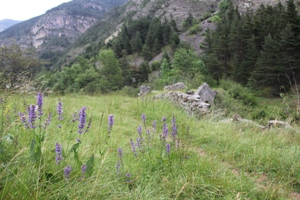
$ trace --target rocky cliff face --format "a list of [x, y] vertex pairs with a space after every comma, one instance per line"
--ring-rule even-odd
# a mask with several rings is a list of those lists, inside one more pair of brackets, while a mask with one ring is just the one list
[[21, 23], [6, 30], [0, 33], [0, 43], [5, 45], [13, 41], [15, 41], [25, 47], [34, 46], [38, 51], [42, 57], [47, 59], [52, 57], [58, 51], [62, 51], [75, 41], [76, 39], [96, 22], [109, 10], [115, 6], [123, 3], [127, 0], [113, 0], [109, 1], [103, 0], [74, 0], [72, 1], [61, 5], [48, 11], [43, 15]]

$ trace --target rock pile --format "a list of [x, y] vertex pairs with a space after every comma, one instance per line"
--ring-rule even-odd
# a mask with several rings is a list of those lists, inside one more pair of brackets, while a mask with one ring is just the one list
[[169, 91], [182, 90], [186, 88], [186, 87], [184, 83], [180, 82], [178, 82], [178, 83], [163, 87], [165, 88], [163, 89]]
[[[167, 99], [173, 102], [181, 107], [189, 113], [191, 114], [202, 115], [208, 113], [211, 106], [212, 105], [214, 105], [214, 97], [216, 96], [216, 92], [215, 92], [209, 88], [208, 84], [204, 83], [199, 88], [196, 93], [196, 94], [191, 93], [187, 94], [180, 92], [173, 92], [163, 93], [155, 96], [154, 98], [157, 99]], [[202, 94], [203, 96], [202, 97], [198, 94]]]
[[151, 90], [150, 86], [148, 86], [142, 85], [140, 88], [140, 93], [139, 91], [138, 96], [146, 95], [147, 94], [151, 92]]

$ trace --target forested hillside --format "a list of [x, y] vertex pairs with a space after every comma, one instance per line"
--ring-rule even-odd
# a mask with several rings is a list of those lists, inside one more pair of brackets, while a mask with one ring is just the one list
[[[219, 5], [218, 12], [210, 17], [195, 18], [191, 13], [185, 18], [179, 28], [172, 15], [169, 19], [146, 16], [138, 19], [131, 19], [134, 13], [128, 15], [129, 20], [124, 22], [119, 29], [118, 36], [104, 43], [104, 39], [94, 43], [87, 43], [85, 51], [81, 55], [80, 62], [74, 60], [60, 72], [50, 76], [49, 86], [57, 90], [70, 92], [83, 91], [97, 92], [97, 90], [106, 92], [127, 86], [136, 87], [145, 82], [158, 89], [167, 84], [183, 81], [192, 87], [196, 87], [205, 81], [213, 85], [218, 83], [220, 79], [225, 77], [231, 79], [251, 88], [265, 89], [265, 94], [277, 95], [282, 91], [287, 92], [294, 81], [298, 82], [300, 67], [299, 63], [300, 35], [299, 17], [293, 0], [288, 0], [285, 5], [279, 3], [274, 6], [261, 4], [256, 11], [250, 9], [246, 12], [241, 13], [231, 0], [222, 0]], [[102, 62], [98, 55], [103, 51], [107, 51], [111, 49], [115, 55], [109, 58], [117, 61], [122, 73], [122, 78], [117, 85], [106, 86], [107, 82], [102, 80], [103, 74], [101, 70]], [[190, 35], [201, 33], [206, 38], [200, 46], [203, 52], [200, 56], [196, 54], [188, 43], [179, 40], [179, 36], [182, 32], [186, 32]], [[78, 46], [92, 40], [87, 34], [74, 44]], [[204, 32], [201, 26], [202, 22], [215, 25], [215, 30], [207, 28]], [[66, 71], [75, 67], [81, 67], [82, 72], [74, 74]], [[159, 72], [159, 79], [149, 78], [149, 74]], [[89, 65], [89, 75], [84, 75], [86, 65]], [[112, 19], [122, 14], [121, 7]], [[104, 22], [102, 28], [108, 30]], [[85, 65], [79, 64], [84, 59]], [[69, 79], [69, 85], [64, 81]], [[81, 79], [81, 84], [75, 83]]]
[[299, 16], [296, 10], [293, 0], [288, 0], [285, 6], [279, 2], [275, 7], [261, 5], [256, 12], [250, 10], [245, 13], [241, 14], [237, 8], [236, 9], [230, 0], [224, 6], [224, 10], [220, 10], [218, 15], [220, 19], [216, 24], [217, 26], [215, 31], [206, 30], [206, 38], [205, 42], [202, 46], [205, 52], [204, 60], [210, 74], [217, 80], [224, 76], [229, 77], [238, 82], [253, 87], [261, 87], [259, 88], [269, 87], [271, 92], [277, 93], [290, 87], [289, 81], [296, 79], [299, 83], [300, 61], [300, 25]]

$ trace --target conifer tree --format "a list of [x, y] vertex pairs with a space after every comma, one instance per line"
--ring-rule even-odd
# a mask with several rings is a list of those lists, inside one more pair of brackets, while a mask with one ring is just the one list
[[281, 86], [283, 86], [286, 81], [285, 70], [285, 69], [282, 65], [280, 57], [279, 45], [272, 37], [270, 33], [265, 39], [262, 50], [261, 51], [256, 63], [256, 67], [254, 71], [252, 73], [253, 78], [255, 79], [258, 86], [269, 86], [273, 88], [273, 92], [275, 93], [280, 91]]

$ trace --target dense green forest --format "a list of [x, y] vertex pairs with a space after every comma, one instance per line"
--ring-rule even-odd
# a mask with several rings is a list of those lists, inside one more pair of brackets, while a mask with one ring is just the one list
[[290, 87], [289, 80], [299, 80], [300, 64], [300, 59], [299, 55], [300, 47], [300, 21], [293, 0], [288, 0], [285, 7], [280, 2], [274, 7], [261, 5], [256, 12], [250, 10], [241, 15], [238, 8], [234, 8], [232, 2], [228, 0], [219, 14], [221, 21], [217, 23], [217, 27], [215, 31], [206, 30], [206, 40], [202, 47], [205, 52], [204, 60], [208, 70], [214, 79], [218, 80], [224, 76], [229, 77], [240, 83], [254, 87], [263, 88], [269, 87], [269, 91], [276, 94], [282, 90]]

